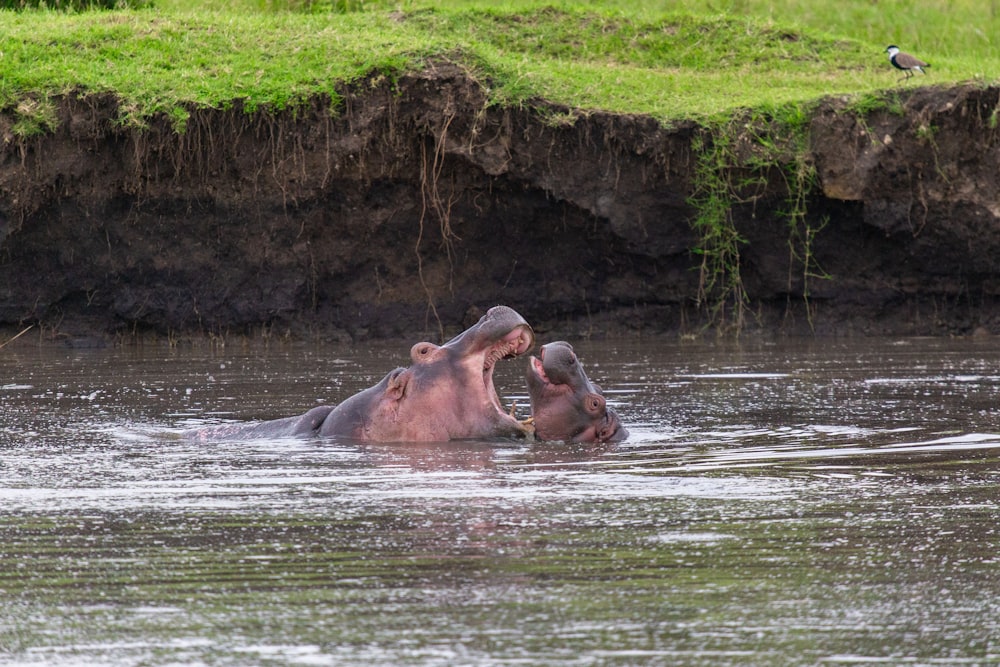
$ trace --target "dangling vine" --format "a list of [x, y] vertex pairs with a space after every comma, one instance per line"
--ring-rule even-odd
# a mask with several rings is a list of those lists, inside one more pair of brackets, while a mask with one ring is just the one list
[[779, 118], [737, 117], [697, 135], [691, 144], [696, 156], [693, 193], [688, 202], [697, 210], [692, 226], [699, 238], [693, 252], [701, 258], [696, 306], [707, 309], [709, 325], [738, 336], [745, 325], [751, 302], [743, 281], [741, 249], [747, 242], [735, 225], [734, 206], [753, 203], [763, 198], [769, 181], [776, 171], [783, 176], [787, 196], [777, 214], [786, 221], [789, 252], [788, 295], [791, 300], [796, 265], [801, 266], [802, 294], [810, 327], [812, 323], [812, 305], [809, 300], [811, 280], [828, 278], [819, 265], [813, 251], [815, 239], [828, 222], [815, 225], [808, 217], [808, 196], [816, 184], [816, 172], [809, 156], [808, 115], [802, 108], [790, 107]]

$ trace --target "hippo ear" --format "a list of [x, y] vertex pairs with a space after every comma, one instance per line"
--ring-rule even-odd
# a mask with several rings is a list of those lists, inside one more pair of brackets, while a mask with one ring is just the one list
[[583, 403], [586, 412], [591, 415], [601, 415], [605, 410], [606, 403], [604, 398], [601, 394], [595, 393], [588, 393], [585, 397]]
[[413, 363], [426, 363], [434, 361], [440, 356], [442, 348], [439, 346], [429, 342], [419, 342], [412, 346], [410, 353]]
[[401, 400], [405, 392], [406, 386], [410, 378], [410, 374], [407, 369], [402, 368], [398, 368], [390, 374], [387, 388], [386, 389], [386, 396], [392, 400], [397, 401]]

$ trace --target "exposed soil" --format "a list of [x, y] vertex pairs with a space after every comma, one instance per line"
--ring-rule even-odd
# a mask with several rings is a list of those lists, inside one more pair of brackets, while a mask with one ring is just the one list
[[[665, 128], [652, 119], [542, 107], [514, 109], [489, 106], [482, 86], [456, 65], [441, 64], [397, 81], [371, 80], [341, 93], [346, 101], [335, 108], [323, 98], [298, 111], [245, 113], [238, 103], [228, 110], [193, 110], [184, 134], [162, 117], [143, 129], [119, 127], [115, 97], [69, 95], [57, 100], [60, 125], [54, 132], [23, 141], [12, 136], [13, 110], [0, 116], [0, 326], [14, 332], [31, 323], [51, 337], [113, 340], [145, 335], [259, 335], [353, 339], [449, 335], [498, 302], [516, 307], [543, 335], [692, 334], [733, 326], [699, 298], [700, 263], [693, 205], [696, 137], [712, 141], [694, 122]], [[793, 235], [785, 217], [789, 188], [781, 163], [765, 169], [770, 180], [732, 209], [732, 220], [746, 242], [740, 248], [740, 273], [750, 306], [743, 330], [800, 334], [1000, 334], [1000, 88], [969, 86], [900, 90], [902, 113], [879, 110], [860, 116], [839, 99], [826, 100], [811, 119], [809, 156], [818, 176], [808, 190], [808, 212]]]

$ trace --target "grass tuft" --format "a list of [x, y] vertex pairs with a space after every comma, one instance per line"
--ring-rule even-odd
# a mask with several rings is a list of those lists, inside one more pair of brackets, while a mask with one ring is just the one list
[[55, 106], [50, 99], [46, 98], [25, 97], [17, 102], [14, 112], [15, 119], [10, 130], [15, 137], [26, 138], [36, 135], [54, 131], [58, 126], [58, 120]]

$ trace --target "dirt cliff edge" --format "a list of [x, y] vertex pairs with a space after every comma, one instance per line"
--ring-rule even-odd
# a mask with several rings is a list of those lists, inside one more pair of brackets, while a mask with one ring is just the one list
[[[736, 176], [750, 169], [758, 177], [750, 195], [738, 184], [721, 219], [740, 239], [726, 269], [738, 278], [738, 294], [706, 290], [706, 230], [697, 224], [707, 148], [718, 136], [693, 122], [664, 126], [650, 118], [579, 112], [545, 105], [514, 109], [491, 106], [481, 85], [460, 68], [442, 63], [394, 82], [373, 80], [343, 92], [344, 105], [316, 98], [307, 109], [246, 113], [238, 102], [228, 109], [193, 109], [183, 133], [161, 117], [140, 128], [119, 126], [118, 100], [108, 95], [66, 95], [56, 100], [59, 123], [54, 131], [25, 139], [14, 136], [15, 110], [0, 115], [0, 326], [12, 329], [34, 323], [53, 337], [214, 334], [256, 334], [362, 339], [453, 332], [497, 302], [514, 306], [542, 333], [564, 336], [630, 333], [670, 335], [734, 329], [734, 301], [741, 300], [741, 330], [802, 334], [958, 334], [1000, 332], [1000, 88], [972, 85], [891, 92], [892, 103], [862, 113], [852, 101], [825, 99], [810, 117], [805, 150], [795, 155], [773, 154], [770, 163], [737, 162], [720, 170]], [[810, 170], [797, 192], [787, 177], [792, 162]], [[792, 218], [787, 209], [794, 198], [804, 203]]]

